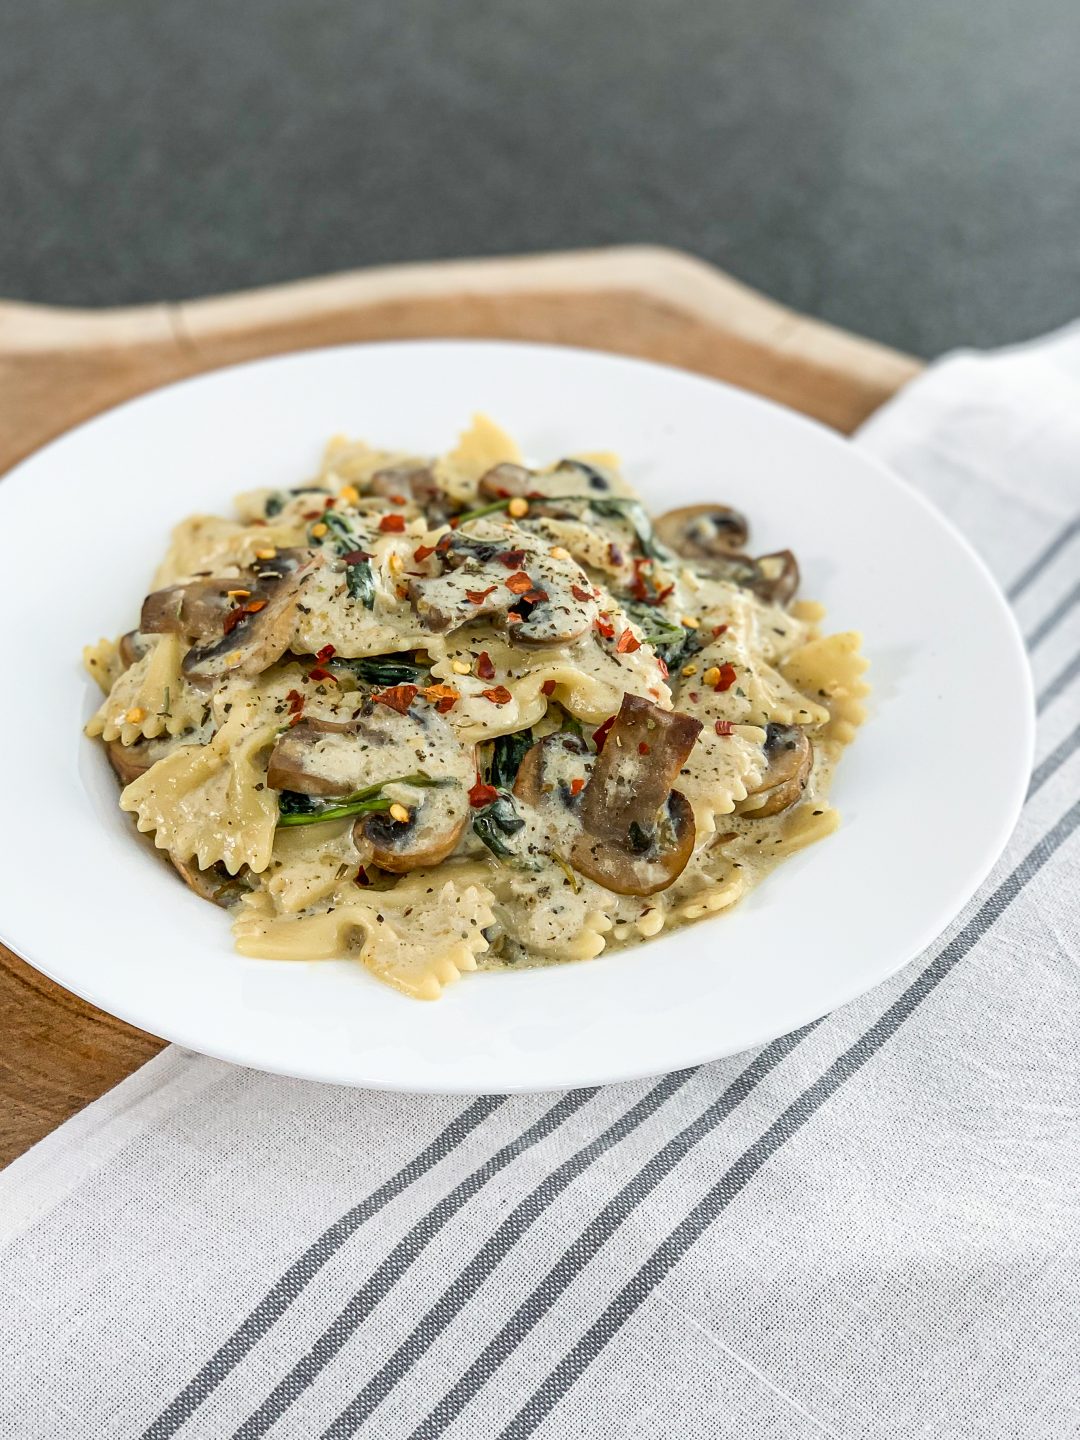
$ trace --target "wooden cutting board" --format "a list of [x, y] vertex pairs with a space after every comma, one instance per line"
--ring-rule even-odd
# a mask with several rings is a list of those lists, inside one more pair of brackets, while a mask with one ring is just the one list
[[[507, 259], [456, 261], [375, 269], [197, 301], [94, 312], [0, 302], [0, 472], [72, 426], [128, 398], [183, 377], [260, 356], [344, 342], [440, 336], [522, 339], [581, 346], [658, 360], [715, 377], [779, 401], [847, 433], [921, 369], [917, 360], [785, 309], [689, 255], [656, 247], [623, 248]], [[103, 1013], [60, 988], [0, 946], [0, 1165], [6, 1163], [155, 1054], [164, 1043]]]

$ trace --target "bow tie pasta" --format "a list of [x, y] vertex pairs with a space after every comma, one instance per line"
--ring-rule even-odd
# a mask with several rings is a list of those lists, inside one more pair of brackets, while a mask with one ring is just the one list
[[238, 497], [234, 519], [197, 515], [179, 524], [131, 631], [88, 647], [83, 660], [105, 695], [86, 728], [102, 745], [122, 787], [119, 802], [196, 893], [230, 911], [238, 951], [263, 959], [351, 959], [408, 997], [431, 999], [466, 972], [580, 960], [725, 911], [784, 858], [834, 830], [839, 818], [825, 799], [834, 767], [865, 717], [865, 664], [856, 634], [821, 635], [821, 607], [796, 598], [800, 568], [789, 550], [754, 557], [744, 516], [720, 502], [683, 507], [652, 520], [608, 453], [581, 454], [532, 467], [494, 422], [479, 416], [447, 455], [418, 456], [335, 437], [316, 475], [289, 489], [253, 489]]

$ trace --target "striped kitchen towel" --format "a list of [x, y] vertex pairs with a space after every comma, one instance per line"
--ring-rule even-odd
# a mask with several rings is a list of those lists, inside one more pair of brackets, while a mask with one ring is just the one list
[[[993, 874], [935, 945], [887, 984], [811, 1026], [742, 1056], [648, 1081], [553, 1095], [458, 1099], [361, 1092], [261, 1075], [171, 1048], [0, 1175], [0, 1435], [5, 1439], [371, 1436], [383, 1440], [666, 1437], [745, 1440], [875, 1437], [885, 1440], [1057, 1440], [1080, 1429], [1080, 988], [1078, 978], [1080, 723], [1080, 328], [994, 356], [957, 355], [933, 367], [871, 421], [859, 438], [949, 513], [987, 558], [1015, 604], [1032, 655], [1040, 713], [1036, 766], [1018, 830]], [[992, 695], [956, 724], [994, 724]]]

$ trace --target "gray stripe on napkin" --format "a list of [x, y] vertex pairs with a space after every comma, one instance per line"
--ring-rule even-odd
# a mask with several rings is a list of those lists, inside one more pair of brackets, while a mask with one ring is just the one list
[[[746, 1150], [653, 1253], [498, 1436], [498, 1440], [526, 1440], [575, 1383], [633, 1313], [714, 1220], [756, 1175], [769, 1158], [815, 1114], [843, 1083], [869, 1060], [970, 950], [1074, 831], [1080, 819], [1080, 805], [1078, 801], [983, 903], [973, 918], [875, 1023]], [[428, 1440], [442, 1433], [442, 1429], [420, 1429], [414, 1433]]]
[[286, 1310], [329, 1259], [362, 1224], [454, 1150], [507, 1099], [502, 1094], [476, 1098], [426, 1148], [384, 1184], [326, 1229], [298, 1258], [278, 1280], [249, 1315], [192, 1380], [145, 1431], [142, 1440], [168, 1440]]

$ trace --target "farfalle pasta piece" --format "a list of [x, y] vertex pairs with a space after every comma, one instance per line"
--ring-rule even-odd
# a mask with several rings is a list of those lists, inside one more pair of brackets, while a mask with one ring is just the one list
[[552, 697], [578, 719], [597, 725], [617, 711], [625, 693], [638, 694], [670, 709], [669, 691], [654, 653], [644, 645], [633, 651], [620, 652], [594, 630], [570, 646], [530, 649], [513, 646], [489, 627], [464, 627], [438, 642], [428, 641], [428, 649], [439, 656], [432, 665], [432, 677], [453, 686], [460, 698], [446, 717], [464, 740], [479, 741], [532, 726], [542, 718]]
[[351, 956], [361, 961], [377, 978], [415, 999], [437, 999], [445, 986], [477, 967], [477, 958], [489, 948], [483, 931], [494, 923], [491, 892], [481, 885], [458, 886], [452, 879], [437, 884], [429, 874], [404, 878], [393, 890], [370, 892], [356, 888], [335, 890], [326, 908], [294, 915], [273, 915], [264, 896], [248, 896], [233, 922], [237, 948], [241, 953], [277, 959], [314, 959]]
[[535, 868], [526, 870], [502, 869], [490, 881], [497, 902], [496, 911], [509, 935], [527, 950], [542, 956], [554, 956], [573, 961], [594, 958], [602, 952], [613, 923], [611, 915], [619, 898], [583, 876], [570, 877], [566, 866], [547, 856], [537, 856], [533, 862]]
[[277, 796], [266, 787], [266, 752], [278, 729], [260, 713], [258, 700], [235, 702], [225, 723], [205, 746], [184, 746], [155, 764], [122, 791], [120, 808], [135, 814], [140, 832], [153, 832], [155, 845], [184, 860], [194, 857], [203, 870], [221, 861], [232, 875], [245, 865], [255, 874], [264, 870], [270, 861], [278, 815]]
[[434, 463], [433, 472], [441, 488], [452, 501], [464, 505], [476, 499], [478, 481], [488, 470], [501, 463], [521, 464], [522, 456], [517, 443], [487, 416], [478, 413], [473, 417], [471, 425], [462, 433], [455, 448]]
[[355, 877], [360, 866], [360, 857], [353, 839], [353, 819], [327, 822], [310, 830], [286, 827], [277, 830], [270, 862], [263, 874], [263, 883], [278, 912], [292, 914], [311, 907], [335, 890], [346, 877]]
[[157, 590], [199, 574], [227, 575], [250, 566], [260, 550], [290, 548], [304, 543], [305, 524], [298, 519], [289, 523], [250, 525], [215, 516], [195, 515], [175, 526], [166, 556], [155, 573], [151, 588]]
[[95, 643], [84, 647], [82, 656], [84, 667], [89, 675], [98, 685], [107, 696], [124, 670], [124, 663], [120, 656], [118, 643], [114, 640], [103, 637]]
[[146, 638], [146, 650], [142, 657], [119, 675], [98, 710], [87, 724], [86, 733], [109, 742], [118, 739], [127, 746], [142, 738], [153, 738], [165, 733], [174, 735], [196, 728], [206, 705], [206, 699], [182, 677], [180, 665], [187, 646], [180, 636], [170, 634]]
[[[750, 725], [733, 726], [729, 731], [722, 721], [723, 733], [718, 733], [715, 720], [705, 725], [679, 777], [678, 785], [692, 805], [699, 838], [710, 836], [717, 830], [717, 817], [731, 814], [761, 780], [767, 764], [763, 747], [766, 736], [765, 729]], [[700, 718], [711, 709], [707, 702], [685, 704], [684, 713]]]
[[861, 653], [861, 636], [856, 632], [841, 632], [810, 641], [791, 654], [781, 668], [786, 679], [803, 693], [817, 697], [821, 705], [827, 708], [829, 718], [821, 733], [841, 744], [849, 744], [866, 717], [865, 697], [870, 693], [870, 686], [862, 679], [869, 663]]

